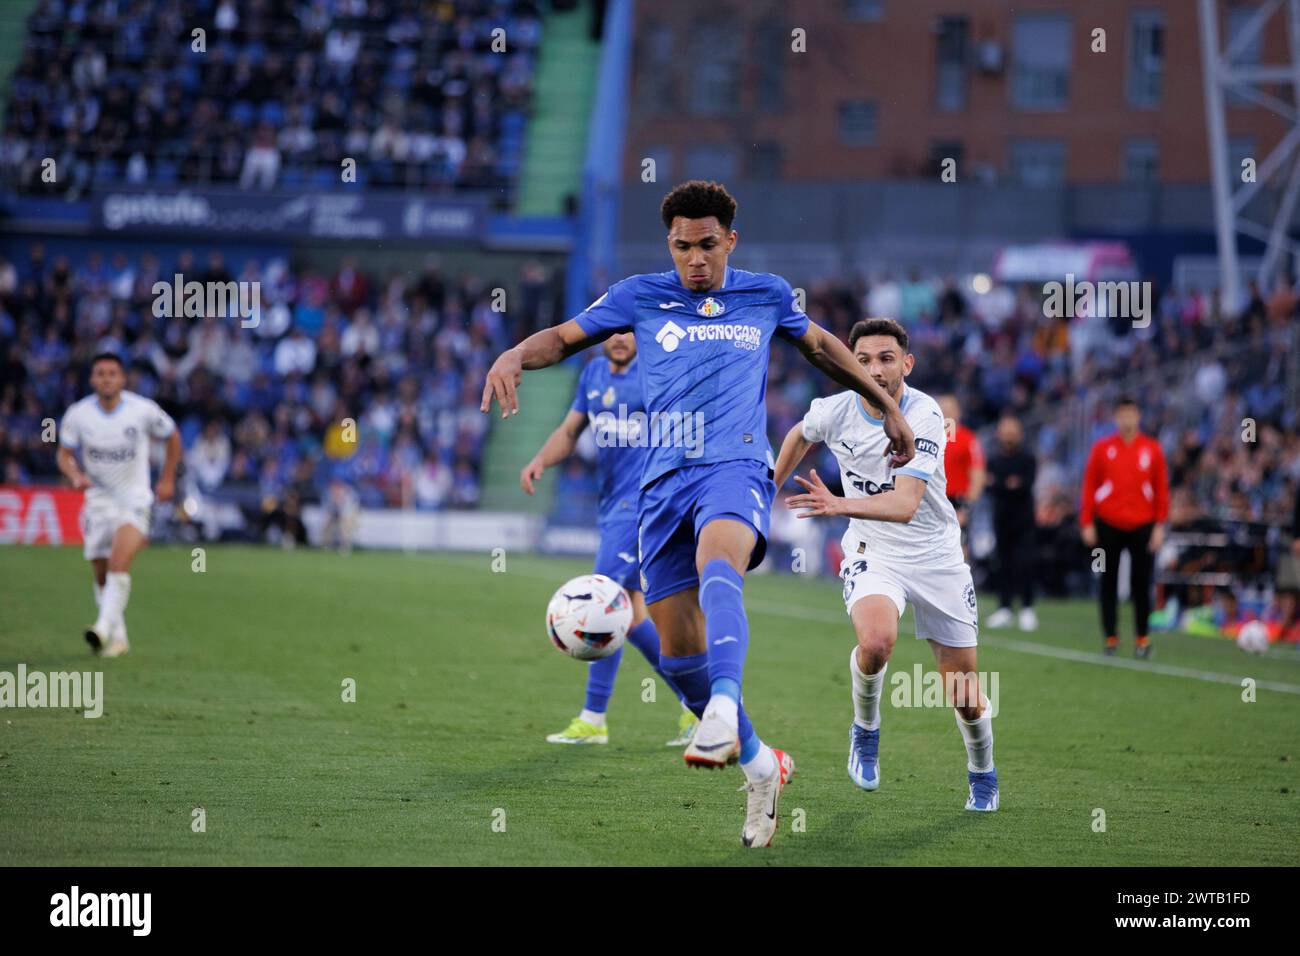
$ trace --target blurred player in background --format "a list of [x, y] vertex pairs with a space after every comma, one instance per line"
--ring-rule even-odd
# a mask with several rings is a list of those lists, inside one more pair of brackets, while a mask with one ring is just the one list
[[683, 757], [692, 766], [723, 767], [737, 757], [746, 776], [748, 797], [741, 842], [748, 847], [769, 846], [776, 829], [779, 795], [794, 770], [793, 758], [760, 740], [740, 701], [749, 634], [743, 599], [744, 576], [765, 557], [773, 497], [772, 456], [766, 435], [766, 388], [772, 339], [779, 335], [795, 343], [810, 363], [844, 386], [871, 397], [881, 409], [890, 452], [901, 465], [914, 455], [911, 429], [894, 399], [866, 374], [841, 341], [807, 319], [786, 279], [732, 268], [727, 262], [738, 241], [735, 201], [721, 184], [692, 180], [671, 190], [660, 209], [674, 270], [633, 276], [616, 283], [576, 318], [534, 334], [499, 357], [489, 371], [480, 406], [486, 413], [495, 397], [504, 416], [518, 411], [517, 387], [525, 369], [545, 368], [613, 333], [635, 331], [646, 410], [658, 419], [662, 432], [653, 428], [639, 502], [639, 555], [644, 596], [662, 639], [662, 669], [676, 680], [690, 709], [702, 719]]
[[1024, 447], [1022, 423], [1010, 412], [1001, 415], [997, 425], [997, 450], [989, 459], [987, 489], [993, 504], [994, 526], [997, 550], [999, 607], [986, 621], [986, 626], [994, 629], [1010, 627], [1013, 619], [1012, 603], [1018, 593], [1022, 602], [1017, 623], [1021, 631], [1036, 631], [1038, 624], [1034, 604], [1038, 549], [1034, 488], [1037, 472], [1036, 457]]
[[1139, 432], [1141, 413], [1136, 400], [1122, 396], [1115, 405], [1116, 433], [1098, 440], [1091, 449], [1083, 478], [1080, 520], [1083, 542], [1088, 549], [1102, 548], [1104, 563], [1100, 601], [1105, 654], [1114, 655], [1118, 647], [1118, 587], [1120, 554], [1126, 550], [1130, 557], [1130, 586], [1135, 618], [1135, 656], [1147, 659], [1151, 652], [1148, 638], [1153, 560], [1164, 540], [1170, 498], [1167, 467], [1160, 442]]
[[947, 439], [945, 450], [944, 468], [947, 476], [947, 495], [953, 506], [962, 530], [963, 553], [967, 555], [967, 530], [971, 511], [983, 492], [986, 480], [986, 469], [984, 453], [975, 433], [961, 423], [961, 406], [955, 395], [947, 394], [938, 397], [938, 403], [945, 420]]
[[[634, 621], [626, 639], [644, 655], [661, 680], [681, 698], [673, 680], [660, 667], [661, 648], [654, 622], [649, 618], [640, 584], [637, 551], [637, 504], [640, 480], [648, 447], [638, 444], [637, 421], [627, 417], [644, 411], [636, 359], [635, 335], [627, 333], [611, 336], [603, 345], [604, 358], [588, 362], [579, 377], [575, 399], [567, 415], [520, 474], [520, 485], [527, 494], [535, 494], [535, 483], [547, 469], [570, 457], [582, 432], [590, 424], [596, 436], [599, 495], [597, 526], [601, 537], [593, 571], [613, 579], [631, 594]], [[622, 647], [612, 655], [589, 662], [585, 706], [563, 731], [549, 735], [546, 741], [558, 744], [607, 744], [609, 736], [606, 714], [623, 654]], [[667, 746], [686, 746], [691, 740], [697, 721], [684, 704], [677, 737], [667, 742]]]
[[71, 406], [64, 416], [59, 431], [58, 467], [74, 488], [86, 490], [82, 514], [85, 558], [92, 563], [94, 593], [99, 612], [94, 624], [85, 631], [85, 638], [95, 652], [106, 657], [117, 657], [130, 650], [124, 615], [131, 591], [130, 568], [136, 554], [147, 545], [155, 492], [150, 487], [149, 451], [151, 438], [166, 442], [166, 456], [156, 489], [156, 501], [168, 502], [174, 494], [177, 465], [181, 456], [181, 442], [173, 420], [153, 401], [124, 389], [127, 370], [116, 354], [102, 353], [91, 360], [90, 383], [94, 393]]
[[882, 409], [852, 391], [813, 401], [806, 416], [786, 434], [776, 465], [776, 481], [781, 485], [791, 474], [815, 442], [825, 442], [838, 461], [846, 497], [832, 495], [813, 468], [809, 480], [795, 476], [805, 493], [787, 498], [789, 509], [808, 508], [798, 517], [841, 516], [851, 519], [842, 541], [844, 602], [858, 639], [849, 660], [855, 721], [851, 724], [848, 772], [855, 785], [870, 792], [879, 787], [880, 704], [887, 666], [907, 602], [913, 603], [917, 639], [926, 639], [931, 646], [968, 753], [968, 810], [992, 812], [1000, 807], [991, 720], [977, 680], [977, 600], [970, 570], [963, 560], [957, 516], [947, 496], [944, 465], [945, 417], [933, 398], [904, 384], [914, 362], [905, 328], [890, 318], [860, 320], [850, 332], [850, 348], [874, 381], [895, 398], [915, 433], [916, 458], [896, 469], [888, 458], [888, 441], [882, 430]]

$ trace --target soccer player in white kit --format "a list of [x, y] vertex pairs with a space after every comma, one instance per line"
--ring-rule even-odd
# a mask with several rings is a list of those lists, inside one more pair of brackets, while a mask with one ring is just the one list
[[[174, 494], [176, 469], [181, 455], [181, 442], [173, 420], [153, 401], [125, 389], [125, 364], [115, 354], [103, 353], [91, 359], [90, 383], [94, 393], [71, 406], [63, 417], [59, 432], [58, 468], [75, 488], [86, 490], [81, 518], [85, 558], [92, 563], [94, 592], [99, 611], [95, 622], [84, 634], [95, 653], [108, 657], [122, 656], [129, 648], [124, 616], [131, 588], [130, 568], [135, 555], [147, 544], [152, 503], [169, 501]], [[155, 492], [150, 487], [149, 451], [151, 439], [166, 440], [166, 457]]]
[[906, 603], [914, 605], [917, 638], [929, 641], [968, 754], [968, 810], [996, 811], [999, 804], [990, 715], [978, 684], [976, 652], [978, 625], [975, 589], [962, 553], [959, 522], [946, 494], [943, 454], [946, 437], [944, 417], [933, 398], [904, 384], [914, 364], [905, 329], [893, 319], [872, 318], [857, 322], [850, 333], [849, 347], [871, 377], [897, 401], [915, 436], [916, 456], [903, 467], [891, 468], [888, 441], [881, 426], [881, 413], [852, 390], [812, 402], [807, 415], [785, 436], [774, 473], [779, 489], [815, 442], [825, 442], [837, 458], [846, 498], [832, 494], [813, 468], [808, 479], [794, 478], [806, 491], [787, 499], [790, 509], [807, 509], [797, 517], [842, 516], [851, 518], [843, 542], [844, 601], [858, 639], [850, 660], [855, 718], [850, 733], [849, 775], [858, 787], [870, 791], [879, 787], [880, 704], [886, 670]]

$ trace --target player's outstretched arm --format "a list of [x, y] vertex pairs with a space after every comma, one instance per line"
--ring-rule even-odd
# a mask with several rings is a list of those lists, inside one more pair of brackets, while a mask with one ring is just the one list
[[778, 455], [774, 472], [774, 480], [778, 490], [783, 486], [794, 470], [798, 466], [814, 443], [804, 439], [802, 423], [796, 423], [785, 436]]
[[578, 438], [586, 425], [586, 417], [571, 408], [562, 422], [550, 435], [537, 453], [522, 470], [520, 477], [520, 487], [529, 495], [535, 494], [534, 481], [540, 479], [546, 468], [556, 465], [572, 454]]
[[182, 445], [178, 429], [173, 428], [166, 440], [165, 458], [157, 485], [155, 489], [155, 497], [158, 502], [166, 502], [171, 500], [175, 491], [175, 478], [182, 451]]
[[806, 332], [798, 341], [798, 346], [809, 362], [840, 384], [867, 398], [874, 405], [882, 409], [884, 414], [884, 430], [890, 441], [890, 453], [895, 467], [904, 464], [915, 456], [914, 435], [896, 401], [864, 371], [847, 346], [832, 334], [811, 321]]
[[58, 470], [66, 477], [75, 489], [82, 490], [90, 487], [91, 481], [80, 468], [77, 462], [75, 452], [66, 445], [60, 445], [56, 457]]
[[604, 336], [589, 336], [575, 320], [568, 320], [562, 324], [538, 331], [513, 348], [501, 354], [488, 371], [480, 409], [487, 414], [495, 397], [504, 418], [519, 411], [517, 391], [524, 370], [536, 370], [551, 366], [601, 340]]
[[796, 516], [800, 518], [820, 516], [835, 516], [905, 523], [912, 519], [924, 495], [926, 485], [923, 480], [907, 475], [896, 475], [894, 489], [864, 498], [845, 498], [834, 495], [821, 480], [814, 468], [810, 473], [810, 480], [796, 475], [794, 480], [806, 489], [804, 494], [789, 496], [786, 506], [792, 509], [807, 509]]

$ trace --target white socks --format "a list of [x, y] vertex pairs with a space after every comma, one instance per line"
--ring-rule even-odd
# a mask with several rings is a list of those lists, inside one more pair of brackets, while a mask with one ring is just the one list
[[993, 736], [990, 716], [986, 708], [984, 715], [973, 721], [965, 721], [957, 710], [953, 711], [968, 752], [968, 769], [973, 772], [986, 772], [993, 769]]
[[106, 637], [110, 637], [116, 626], [124, 623], [124, 612], [129, 599], [131, 584], [130, 573], [120, 572], [109, 572], [106, 577], [106, 581], [99, 603], [99, 614], [95, 623], [95, 631]]
[[606, 723], [605, 713], [601, 712], [599, 713], [584, 708], [581, 713], [579, 719], [587, 722], [597, 727], [604, 727]]
[[742, 763], [741, 767], [748, 781], [753, 782], [767, 780], [777, 769], [775, 757], [771, 748], [765, 743], [760, 742], [760, 749], [753, 759], [746, 763]]
[[888, 665], [887, 662], [877, 674], [866, 675], [861, 672], [857, 660], [858, 649], [856, 645], [851, 653], [850, 664], [855, 723], [864, 730], [877, 730], [880, 726], [880, 699]]
[[710, 698], [705, 710], [706, 715], [711, 710], [716, 711], [718, 716], [730, 728], [734, 730], [738, 729], [738, 703], [728, 695], [715, 693]]
[[94, 593], [94, 597], [97, 608], [101, 606], [104, 587], [98, 583], [99, 582], [92, 577], [92, 584]]

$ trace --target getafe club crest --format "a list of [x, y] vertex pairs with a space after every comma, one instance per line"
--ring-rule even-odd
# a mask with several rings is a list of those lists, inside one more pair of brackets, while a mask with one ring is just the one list
[[698, 305], [696, 310], [698, 314], [707, 318], [712, 318], [722, 314], [725, 310], [725, 307], [721, 301], [712, 297], [708, 297]]
[[614, 387], [611, 385], [606, 390], [601, 399], [602, 405], [607, 408], [612, 407], [616, 400], [616, 395]]

